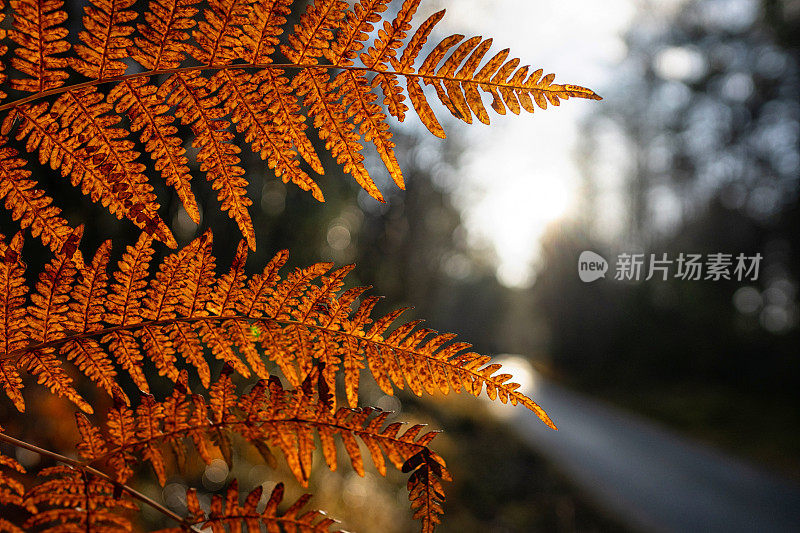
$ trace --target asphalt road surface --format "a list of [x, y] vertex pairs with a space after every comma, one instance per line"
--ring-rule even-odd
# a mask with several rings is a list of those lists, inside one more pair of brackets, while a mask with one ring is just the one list
[[500, 413], [511, 421], [526, 441], [548, 458], [603, 508], [609, 510], [632, 529], [650, 532], [785, 532], [800, 533], [800, 486], [707, 447], [690, 441], [657, 425], [598, 403], [547, 381], [534, 374], [531, 395], [545, 409], [559, 427], [559, 431], [552, 431], [527, 410], [518, 408]]

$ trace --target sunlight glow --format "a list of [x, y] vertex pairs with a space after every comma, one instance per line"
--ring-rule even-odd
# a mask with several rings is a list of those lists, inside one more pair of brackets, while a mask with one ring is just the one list
[[[534, 265], [539, 253], [539, 240], [549, 226], [576, 213], [581, 177], [576, 155], [582, 116], [601, 103], [570, 100], [560, 107], [521, 117], [492, 115], [492, 126], [473, 125], [466, 135], [469, 142], [463, 162], [462, 187], [456, 192], [471, 240], [477, 244], [488, 244], [495, 252], [498, 281], [508, 286], [525, 286], [532, 282]], [[512, 0], [464, 0], [471, 8], [449, 11], [443, 22], [442, 31], [495, 36], [492, 52], [510, 46], [512, 54], [533, 65], [557, 74], [556, 81], [577, 83], [600, 91], [614, 81], [608, 78], [615, 65], [626, 56], [626, 48], [621, 37], [635, 13], [636, 0], [610, 0], [600, 5], [589, 0], [579, 0], [567, 3], [550, 0], [538, 0], [535, 6]], [[437, 7], [446, 7], [447, 2], [439, 2]]]
[[[497, 277], [506, 286], [524, 286], [529, 280], [531, 258], [538, 248], [538, 241], [546, 227], [554, 221], [565, 216], [577, 196], [578, 176], [565, 157], [548, 158], [548, 154], [560, 154], [562, 139], [572, 137], [572, 125], [562, 121], [554, 114], [537, 116], [551, 127], [551, 136], [532, 139], [530, 126], [521, 122], [504, 124], [502, 137], [487, 135], [473, 141], [480, 145], [488, 144], [487, 149], [473, 152], [465, 158], [464, 164], [469, 174], [476, 177], [476, 189], [464, 203], [469, 206], [467, 223], [472, 235], [482, 241], [490, 242], [498, 254]], [[507, 143], [507, 137], [516, 138], [519, 142]], [[517, 153], [524, 144], [523, 153]]]

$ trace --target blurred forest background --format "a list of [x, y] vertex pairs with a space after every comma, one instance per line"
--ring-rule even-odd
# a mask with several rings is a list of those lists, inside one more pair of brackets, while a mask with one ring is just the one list
[[[356, 264], [355, 280], [386, 296], [379, 311], [414, 305], [407, 318], [426, 318], [433, 329], [457, 332], [482, 352], [523, 354], [547, 377], [643, 415], [800, 480], [800, 391], [798, 285], [800, 278], [800, 4], [797, 0], [700, 0], [680, 2], [632, 2], [637, 10], [622, 38], [626, 50], [608, 86], [593, 86], [606, 100], [586, 107], [580, 123], [582, 135], [573, 155], [582, 171], [581, 196], [568, 216], [550, 222], [537, 248], [529, 283], [510, 287], [498, 282], [493, 242], [472, 238], [464, 222], [464, 185], [459, 177], [464, 158], [476, 154], [461, 124], [446, 124], [448, 141], [432, 139], [412, 126], [396, 127], [399, 159], [409, 187], [397, 191], [376, 158], [369, 169], [388, 201], [379, 205], [336, 171], [335, 161], [322, 159], [328, 171], [320, 182], [327, 201], [321, 206], [306, 193], [278, 181], [252, 153], [249, 174], [258, 249], [247, 262], [250, 271], [258, 269], [279, 249], [289, 248], [292, 267], [322, 260]], [[396, 419], [428, 423], [447, 432], [436, 441], [453, 472], [442, 531], [619, 531], [623, 527], [594, 507], [552, 467], [526, 448], [474, 398], [425, 402], [403, 395], [393, 399], [366, 387], [364, 401], [397, 412]], [[658, 281], [623, 283], [609, 278], [585, 285], [576, 275], [577, 256], [590, 249], [610, 259], [620, 252], [663, 253], [761, 253], [764, 258], [758, 282]], [[345, 467], [335, 474], [318, 469], [313, 502], [357, 531], [412, 531], [402, 475], [383, 481], [374, 472], [362, 480]], [[221, 489], [229, 477], [239, 477], [244, 489], [278, 480], [274, 473], [243, 452], [233, 473], [221, 462], [171, 480], [163, 492], [146, 471], [142, 475], [150, 494], [181, 510], [184, 484], [203, 485], [208, 493]], [[210, 186], [197, 179], [194, 184], [205, 217], [197, 227], [163, 188], [159, 194], [180, 245], [212, 227], [221, 268], [228, 266], [239, 232], [218, 210]], [[46, 184], [73, 224], [86, 223], [86, 250], [111, 237], [117, 254], [137, 236], [133, 229], [82, 198], [57, 175]], [[44, 395], [36, 405], [57, 438], [75, 441], [69, 408]], [[32, 273], [45, 252], [31, 241], [27, 251]], [[9, 432], [23, 437], [32, 429], [4, 422]], [[15, 227], [5, 211], [0, 216], [6, 235]], [[11, 420], [10, 406], [2, 403], [0, 418]], [[503, 175], [492, 176], [493, 187], [503, 188]], [[537, 61], [524, 50], [513, 50], [528, 61]], [[547, 62], [558, 73], [558, 57]], [[290, 485], [289, 498], [302, 490]], [[25, 454], [23, 464], [38, 460]]]
[[[800, 380], [797, 289], [800, 260], [798, 185], [800, 174], [800, 1], [753, 1], [688, 2], [666, 19], [656, 7], [642, 10], [626, 36], [628, 55], [619, 67], [619, 85], [609, 90], [601, 110], [586, 119], [588, 138], [583, 150], [586, 194], [582, 218], [553, 226], [545, 240], [542, 260], [530, 302], [548, 328], [547, 353], [553, 368], [569, 382], [797, 477], [800, 473]], [[761, 253], [764, 258], [761, 273], [756, 283], [722, 282], [653, 281], [636, 284], [613, 282], [584, 286], [573, 274], [576, 254], [588, 248], [611, 258], [620, 251], [654, 253]], [[602, 222], [610, 216], [602, 194], [610, 169], [623, 202], [621, 229], [613, 235], [604, 234]]]

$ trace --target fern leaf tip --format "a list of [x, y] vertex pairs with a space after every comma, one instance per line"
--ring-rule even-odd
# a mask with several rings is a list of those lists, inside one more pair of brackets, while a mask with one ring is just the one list
[[599, 101], [604, 99], [591, 89], [582, 86], [569, 84], [565, 84], [563, 87], [564, 89], [570, 96], [587, 99], [595, 100]]

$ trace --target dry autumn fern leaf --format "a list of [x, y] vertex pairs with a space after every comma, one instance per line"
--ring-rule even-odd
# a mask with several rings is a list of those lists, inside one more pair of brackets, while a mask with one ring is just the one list
[[[238, 484], [235, 480], [229, 485], [224, 497], [218, 493], [211, 498], [209, 513], [205, 511], [199, 501], [196, 490], [192, 489], [187, 492], [187, 505], [190, 517], [186, 520], [191, 525], [202, 527], [205, 532], [209, 527], [212, 533], [223, 533], [227, 531], [262, 531], [262, 526], [270, 533], [279, 533], [283, 531], [291, 531], [299, 533], [344, 533], [339, 530], [330, 529], [337, 522], [318, 511], [302, 511], [312, 496], [307, 494], [300, 497], [282, 514], [277, 513], [284, 496], [284, 484], [278, 483], [270, 494], [263, 511], [258, 511], [258, 504], [262, 498], [263, 486], [257, 487], [247, 495], [242, 505], [239, 504], [239, 493]], [[159, 531], [158, 533], [182, 533], [186, 528], [174, 528]]]
[[[307, 487], [318, 438], [322, 455], [330, 470], [338, 469], [336, 440], [340, 440], [355, 472], [365, 476], [364, 448], [379, 474], [386, 475], [388, 462], [409, 476], [408, 489], [414, 518], [422, 521], [422, 531], [433, 531], [443, 512], [444, 493], [441, 482], [451, 480], [443, 459], [429, 447], [437, 432], [423, 432], [423, 425], [386, 424], [388, 413], [372, 408], [333, 408], [331, 394], [316, 368], [298, 389], [284, 389], [277, 377], [259, 381], [245, 393], [240, 393], [230, 377], [231, 369], [227, 366], [209, 391], [208, 399], [189, 392], [187, 373], [183, 371], [172, 394], [161, 402], [146, 394], [134, 411], [119, 399], [107, 413], [102, 428], [93, 425], [83, 413], [76, 414], [80, 441], [77, 446], [81, 460], [71, 459], [0, 434], [0, 440], [16, 444], [64, 463], [40, 472], [40, 482], [26, 491], [20, 481], [0, 470], [0, 503], [19, 507], [30, 516], [25, 522], [26, 530], [59, 531], [131, 531], [126, 512], [137, 509], [134, 499], [165, 512], [163, 508], [126, 484], [141, 463], [149, 462], [163, 486], [170, 466], [176, 464], [183, 470], [190, 443], [207, 465], [220, 453], [230, 465], [233, 459], [232, 435], [237, 435], [254, 446], [271, 466], [275, 460], [272, 450], [279, 451], [300, 483]], [[256, 531], [261, 523], [270, 531], [292, 526], [301, 531], [327, 531], [334, 522], [315, 511], [297, 514], [309, 498], [305, 495], [280, 516], [275, 512], [282, 497], [282, 485], [276, 487], [262, 512], [255, 511], [261, 499], [260, 487], [246, 496], [244, 506], [238, 507], [239, 490], [235, 480], [228, 487], [226, 497], [214, 496], [208, 513], [201, 512], [193, 489], [187, 495], [188, 517], [182, 518], [166, 510], [169, 517], [181, 521], [181, 531], [197, 526], [223, 532], [223, 526], [244, 526]], [[0, 466], [24, 474], [24, 469], [10, 458], [0, 456]], [[165, 451], [170, 450], [177, 461], [167, 461]], [[9, 522], [6, 531], [22, 531]]]
[[[429, 446], [437, 432], [421, 433], [422, 425], [406, 427], [399, 423], [385, 424], [389, 413], [370, 408], [338, 408], [333, 411], [324, 380], [319, 380], [317, 372], [311, 374], [298, 389], [285, 390], [275, 376], [259, 381], [249, 392], [240, 395], [226, 371], [210, 388], [208, 402], [201, 395], [188, 394], [187, 379], [184, 371], [172, 395], [160, 403], [151, 396], [144, 396], [135, 411], [121, 402], [108, 412], [105, 431], [93, 426], [83, 414], [77, 414], [77, 420], [81, 439], [78, 448], [85, 461], [79, 466], [99, 468], [121, 484], [129, 480], [139, 462], [150, 462], [162, 486], [167, 480], [167, 470], [164, 449], [172, 450], [179, 465], [185, 462], [188, 441], [204, 461], [210, 464], [213, 458], [212, 451], [219, 449], [228, 462], [232, 461], [232, 436], [237, 435], [254, 445], [268, 462], [274, 462], [273, 450], [280, 451], [293, 474], [303, 486], [307, 486], [313, 463], [316, 435], [326, 464], [332, 471], [338, 468], [336, 440], [341, 440], [353, 468], [362, 477], [366, 472], [359, 441], [366, 448], [378, 472], [385, 477], [387, 460], [399, 470], [410, 474], [408, 488], [416, 518], [422, 519], [424, 531], [439, 522], [444, 496], [441, 481], [450, 479], [445, 463]], [[324, 389], [317, 394], [317, 381]]]
[[[23, 483], [10, 474], [22, 474], [26, 473], [25, 469], [15, 460], [9, 457], [0, 454], [0, 503], [5, 508], [13, 507], [26, 510], [31, 513], [35, 513], [37, 510], [35, 505], [31, 502], [25, 500], [25, 487]], [[0, 517], [0, 532], [15, 533], [23, 533], [22, 529], [3, 517]]]
[[[211, 450], [218, 449], [229, 462], [232, 456], [232, 434], [238, 435], [272, 458], [271, 448], [280, 451], [300, 484], [308, 484], [317, 437], [324, 459], [332, 470], [337, 468], [335, 437], [340, 439], [356, 473], [365, 474], [359, 441], [365, 446], [378, 472], [385, 475], [387, 461], [410, 475], [407, 487], [415, 517], [422, 520], [423, 531], [432, 531], [443, 511], [443, 481], [450, 479], [443, 460], [427, 447], [436, 433], [421, 434], [419, 425], [402, 430], [401, 423], [385, 424], [388, 413], [357, 407], [360, 372], [367, 365], [386, 394], [407, 385], [416, 394], [467, 390], [477, 396], [485, 386], [490, 398], [526, 405], [552, 426], [548, 416], [497, 368], [487, 357], [468, 352], [469, 344], [453, 342], [455, 335], [441, 335], [410, 322], [389, 331], [402, 309], [381, 317], [371, 317], [377, 298], [367, 297], [355, 305], [367, 288], [341, 289], [352, 266], [334, 270], [326, 262], [295, 270], [282, 279], [279, 272], [288, 257], [285, 251], [275, 256], [260, 274], [248, 278], [243, 271], [249, 247], [242, 241], [229, 271], [217, 277], [210, 232], [165, 258], [151, 277], [152, 237], [145, 234], [123, 254], [116, 272], [108, 276], [110, 243], [103, 244], [87, 265], [74, 262], [83, 228], [73, 231], [30, 289], [25, 283], [21, 233], [7, 243], [0, 239], [0, 281], [6, 290], [0, 309], [0, 339], [5, 350], [0, 356], [0, 382], [18, 409], [24, 410], [21, 373], [31, 373], [54, 393], [66, 397], [88, 414], [94, 410], [76, 391], [63, 364], [65, 359], [114, 397], [116, 405], [107, 415], [105, 431], [93, 426], [84, 415], [78, 415], [79, 451], [86, 461], [69, 465], [82, 471], [84, 485], [98, 512], [90, 515], [54, 511], [31, 519], [30, 526], [60, 521], [113, 530], [106, 522], [118, 519], [107, 490], [124, 486], [141, 460], [151, 463], [161, 484], [167, 480], [163, 447], [169, 446], [181, 462], [187, 453], [186, 440], [207, 463], [212, 460]], [[174, 394], [161, 403], [146, 394], [134, 410], [120, 387], [116, 368], [122, 368], [142, 391], [149, 388], [141, 362], [147, 356], [161, 373], [177, 383]], [[209, 399], [189, 393], [187, 372], [177, 370], [179, 352], [209, 389]], [[263, 379], [247, 393], [239, 396], [228, 374], [234, 370], [245, 377], [254, 373]], [[227, 371], [213, 384], [202, 346], [226, 362]], [[344, 373], [345, 394], [352, 407], [335, 408], [336, 373]], [[274, 362], [295, 389], [286, 391], [268, 371], [263, 356]], [[238, 508], [231, 516], [213, 512], [202, 523], [222, 525], [241, 519]], [[55, 502], [75, 503], [77, 495], [64, 493]], [[308, 528], [328, 528], [328, 521], [310, 521]], [[52, 481], [52, 489], [64, 490], [72, 484]], [[96, 477], [97, 467], [108, 477]]]
[[364, 163], [364, 143], [372, 143], [397, 186], [405, 186], [385, 112], [378, 103], [380, 93], [387, 112], [400, 121], [406, 119], [406, 94], [424, 125], [438, 137], [446, 136], [421, 87], [432, 86], [438, 99], [457, 119], [490, 122], [481, 92], [491, 97], [491, 106], [497, 113], [533, 111], [572, 97], [598, 99], [593, 91], [579, 86], [555, 84], [553, 75], [527, 69], [505, 49], [484, 62], [492, 39], [446, 37], [416, 66], [425, 45], [445, 11], [430, 16], [409, 36], [420, 0], [406, 0], [392, 19], [384, 18], [391, 0], [362, 0], [352, 6], [342, 0], [318, 0], [307, 6], [292, 29], [284, 28], [296, 3], [289, 0], [212, 0], [204, 4], [188, 0], [151, 0], [144, 14], [132, 10], [133, 0], [93, 0], [84, 8], [83, 29], [72, 39], [62, 0], [11, 0], [12, 30], [0, 37], [0, 54], [12, 44], [11, 71], [0, 62], [0, 82], [7, 78], [11, 99], [0, 103], [0, 163], [0, 194], [15, 217], [55, 252], [63, 246], [70, 230], [49, 197], [39, 189], [15, 151], [5, 146], [10, 135], [93, 199], [119, 218], [128, 218], [144, 231], [175, 248], [176, 242], [158, 213], [159, 205], [146, 173], [147, 161], [135, 148], [140, 140], [155, 169], [175, 192], [191, 218], [198, 221], [199, 213], [191, 185], [191, 164], [178, 134], [176, 118], [193, 131], [199, 171], [211, 182], [221, 206], [238, 225], [250, 248], [256, 246], [246, 180], [236, 133], [286, 182], [291, 181], [321, 201], [324, 196], [313, 175], [325, 171], [308, 134], [308, 120], [332, 155], [375, 199], [383, 200]]
[[210, 384], [210, 370], [203, 354], [203, 345], [242, 376], [269, 377], [265, 359], [274, 362], [292, 386], [299, 387], [316, 366], [322, 364], [321, 377], [330, 390], [335, 390], [337, 372], [344, 373], [344, 392], [351, 407], [357, 406], [361, 370], [368, 367], [385, 394], [407, 386], [416, 395], [467, 391], [477, 396], [485, 388], [489, 398], [526, 406], [550, 426], [555, 427], [541, 408], [521, 392], [508, 374], [496, 374], [501, 365], [491, 363], [490, 358], [469, 351], [470, 344], [455, 341], [455, 334], [440, 334], [411, 322], [391, 329], [403, 309], [378, 317], [371, 316], [378, 297], [362, 297], [367, 287], [341, 289], [353, 265], [334, 270], [329, 262], [292, 271], [282, 279], [279, 272], [289, 254], [280, 251], [259, 274], [247, 278], [243, 272], [248, 248], [242, 240], [230, 270], [218, 278], [215, 271], [216, 260], [211, 252], [212, 238], [210, 231], [164, 259], [151, 277], [152, 238], [145, 233], [124, 254], [112, 276], [106, 272], [111, 245], [103, 244], [89, 263], [79, 267], [74, 260], [82, 229], [78, 227], [46, 267], [26, 304], [25, 266], [20, 256], [22, 237], [18, 234], [7, 244], [0, 240], [0, 283], [4, 289], [0, 309], [0, 383], [19, 411], [24, 409], [21, 374], [30, 373], [54, 393], [66, 397], [87, 413], [93, 410], [76, 392], [62, 363], [67, 360], [109, 394], [122, 397], [115, 364], [122, 368], [142, 391], [150, 390], [141, 362], [147, 356], [160, 374], [174, 381], [179, 377], [178, 355], [196, 370], [204, 387]]
[[22, 528], [0, 516], [0, 531], [7, 533], [21, 533], [28, 531], [55, 533], [78, 531], [104, 533], [137, 531], [130, 520], [132, 513], [140, 510], [136, 500], [164, 513], [181, 524], [178, 528], [160, 530], [160, 533], [213, 531], [261, 531], [262, 524], [269, 532], [292, 531], [303, 533], [330, 533], [335, 520], [325, 517], [323, 512], [303, 510], [311, 497], [306, 493], [281, 513], [278, 508], [283, 499], [283, 484], [279, 483], [273, 490], [261, 511], [256, 510], [261, 505], [263, 488], [259, 486], [248, 494], [243, 504], [239, 505], [238, 483], [234, 479], [228, 486], [225, 495], [213, 495], [207, 512], [201, 505], [196, 490], [190, 489], [186, 495], [188, 517], [180, 517], [138, 492], [109, 478], [103, 473], [43, 449], [35, 448], [43, 453], [73, 464], [46, 468], [41, 471], [35, 484], [26, 491], [24, 485], [18, 480], [5, 474], [4, 468], [24, 474], [24, 469], [12, 459], [0, 455], [0, 495], [5, 506], [14, 506], [20, 509], [20, 514], [27, 517]]
[[114, 483], [81, 470], [68, 466], [60, 465], [42, 470], [39, 474], [40, 482], [27, 491], [25, 495], [25, 502], [36, 507], [37, 511], [26, 521], [24, 526], [26, 531], [38, 531], [42, 533], [59, 533], [68, 531], [107, 532], [134, 531], [130, 519], [131, 511], [138, 511], [138, 506], [128, 498], [123, 496]]

